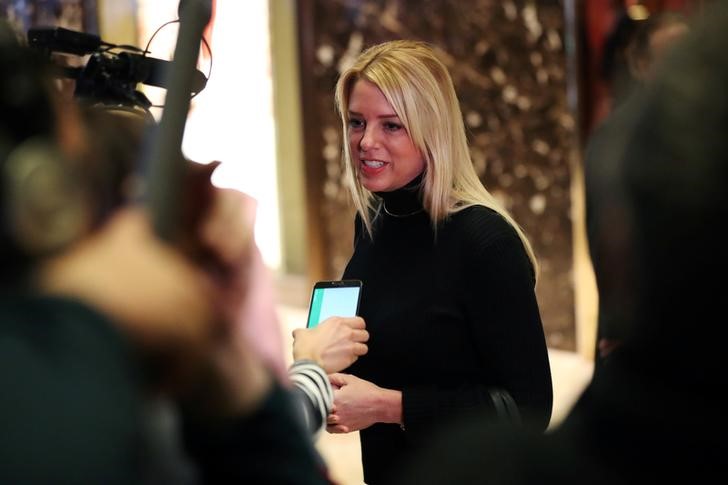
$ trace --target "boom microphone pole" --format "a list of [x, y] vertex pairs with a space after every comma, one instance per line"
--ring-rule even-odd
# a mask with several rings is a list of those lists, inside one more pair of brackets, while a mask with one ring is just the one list
[[187, 116], [189, 110], [194, 76], [203, 32], [212, 15], [212, 7], [211, 0], [181, 0], [179, 6], [179, 29], [172, 64], [167, 73], [168, 79], [166, 83], [167, 89], [164, 108], [159, 125], [151, 143], [143, 155], [142, 166], [147, 170], [146, 201], [150, 209], [154, 230], [162, 239], [171, 242], [179, 232], [181, 219], [181, 194], [186, 168], [183, 160], [181, 148]]

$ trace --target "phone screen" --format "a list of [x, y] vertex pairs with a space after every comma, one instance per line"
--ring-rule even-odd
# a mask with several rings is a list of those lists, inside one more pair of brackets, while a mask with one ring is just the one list
[[342, 280], [338, 281], [323, 281], [315, 283], [311, 299], [307, 328], [314, 327], [326, 319], [332, 316], [350, 317], [356, 316], [359, 304], [361, 289], [361, 282], [357, 280]]

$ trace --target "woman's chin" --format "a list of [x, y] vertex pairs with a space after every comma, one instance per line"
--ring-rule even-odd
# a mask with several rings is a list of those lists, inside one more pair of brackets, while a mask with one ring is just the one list
[[359, 180], [362, 186], [367, 190], [371, 192], [378, 192], [387, 191], [386, 184], [381, 180], [374, 179], [374, 178], [363, 175], [360, 172], [359, 176]]

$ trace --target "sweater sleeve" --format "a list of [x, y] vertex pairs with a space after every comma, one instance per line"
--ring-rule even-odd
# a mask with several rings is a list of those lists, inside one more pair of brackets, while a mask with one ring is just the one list
[[187, 451], [197, 466], [201, 482], [206, 485], [235, 483], [323, 485], [332, 484], [326, 466], [297, 418], [290, 394], [277, 384], [262, 401], [259, 407], [249, 415], [211, 420], [184, 416], [183, 423], [184, 438]]
[[292, 392], [301, 413], [301, 419], [315, 440], [326, 425], [327, 416], [331, 411], [333, 404], [333, 391], [329, 380], [324, 370], [315, 362], [308, 360], [298, 360], [292, 364], [289, 370], [289, 376], [294, 386]]
[[403, 417], [405, 428], [412, 431], [451, 416], [470, 410], [486, 411], [504, 421], [523, 421], [539, 429], [546, 429], [550, 419], [552, 406], [552, 386], [548, 354], [539, 309], [534, 290], [533, 270], [526, 252], [516, 233], [501, 219], [502, 230], [469, 232], [460, 246], [465, 256], [460, 271], [466, 284], [462, 291], [465, 313], [480, 368], [472, 374], [483, 378], [469, 381], [459, 386], [445, 389], [435, 386], [419, 386], [403, 389]]

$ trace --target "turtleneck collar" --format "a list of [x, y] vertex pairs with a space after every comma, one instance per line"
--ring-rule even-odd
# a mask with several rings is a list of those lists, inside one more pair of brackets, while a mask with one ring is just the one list
[[423, 206], [420, 190], [423, 178], [423, 172], [401, 188], [390, 192], [376, 192], [375, 195], [382, 199], [385, 206], [385, 213], [396, 216], [403, 216], [412, 215], [422, 210]]

